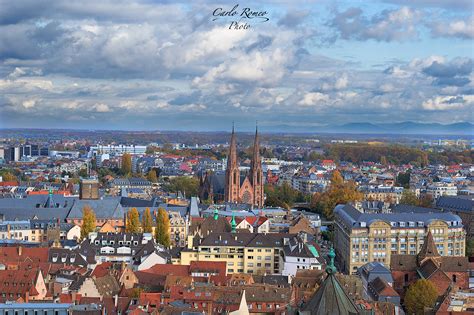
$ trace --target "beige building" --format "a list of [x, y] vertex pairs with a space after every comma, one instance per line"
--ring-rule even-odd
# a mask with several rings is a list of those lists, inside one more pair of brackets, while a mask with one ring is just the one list
[[212, 233], [202, 238], [196, 236], [181, 253], [180, 263], [184, 265], [189, 265], [191, 261], [223, 261], [227, 263], [227, 273], [274, 274], [280, 274], [283, 269], [282, 252], [285, 245], [296, 235], [288, 234], [273, 233], [267, 234], [242, 232], [244, 233], [228, 232], [222, 233]]
[[347, 273], [355, 273], [357, 269], [368, 262], [377, 261], [389, 266], [391, 254], [402, 254], [415, 255], [420, 251], [427, 233], [431, 231], [439, 253], [443, 256], [464, 256], [465, 250], [465, 233], [460, 217], [451, 213], [438, 212], [434, 209], [421, 208], [408, 206], [398, 206], [390, 213], [363, 213], [350, 205], [337, 205], [334, 211], [335, 221], [335, 228], [334, 245], [340, 270]]
[[179, 212], [169, 211], [170, 217], [170, 238], [172, 246], [178, 246], [183, 247], [185, 246], [188, 234], [188, 225], [186, 220], [181, 216]]

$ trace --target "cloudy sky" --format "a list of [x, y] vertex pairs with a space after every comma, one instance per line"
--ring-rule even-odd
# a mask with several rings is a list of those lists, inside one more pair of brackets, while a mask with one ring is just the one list
[[[317, 131], [318, 126], [360, 122], [380, 123], [409, 121], [447, 123], [473, 121], [474, 88], [473, 77], [473, 54], [474, 22], [472, 0], [389, 0], [377, 2], [361, 1], [270, 1], [239, 4], [236, 16], [215, 18], [212, 13], [218, 8], [228, 11], [237, 3], [210, 1], [177, 1], [64, 0], [0, 0], [0, 127], [116, 129], [151, 130], [228, 130], [233, 120], [241, 130], [251, 130], [257, 121], [264, 130], [278, 131], [281, 126], [307, 126], [308, 131]], [[253, 11], [266, 11], [266, 18], [241, 19], [239, 15], [246, 6]], [[251, 27], [244, 30], [228, 29], [233, 20]]]

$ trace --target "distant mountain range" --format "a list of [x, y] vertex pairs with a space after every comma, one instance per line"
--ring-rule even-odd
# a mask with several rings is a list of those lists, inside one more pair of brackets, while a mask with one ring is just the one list
[[281, 131], [292, 132], [319, 133], [335, 133], [358, 134], [398, 134], [403, 135], [408, 134], [417, 135], [474, 135], [474, 124], [467, 122], [449, 124], [429, 123], [402, 122], [400, 123], [386, 123], [382, 124], [366, 123], [351, 123], [340, 125], [333, 125], [314, 127], [280, 125], [278, 127]]

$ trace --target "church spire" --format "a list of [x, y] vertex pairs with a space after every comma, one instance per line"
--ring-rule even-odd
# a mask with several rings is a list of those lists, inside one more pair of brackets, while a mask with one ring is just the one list
[[253, 190], [253, 197], [254, 199], [253, 204], [259, 207], [263, 207], [264, 200], [263, 196], [264, 192], [263, 185], [263, 172], [261, 163], [260, 152], [259, 138], [258, 129], [258, 125], [256, 125], [252, 159], [251, 162], [250, 178]]
[[419, 253], [418, 254], [418, 261], [421, 262], [426, 258], [429, 257], [436, 257], [440, 256], [433, 238], [431, 231], [429, 230], [427, 234], [422, 247]]
[[232, 168], [232, 167], [237, 165], [237, 148], [235, 134], [234, 128], [234, 124], [233, 122], [232, 129], [231, 139], [230, 143], [229, 152], [227, 163], [227, 169]]
[[236, 225], [235, 215], [233, 211], [232, 212], [231, 228], [232, 233], [233, 232], [236, 232], [236, 228], [237, 224]]
[[233, 123], [228, 157], [227, 158], [227, 165], [225, 181], [225, 201], [234, 203], [239, 201], [240, 177], [240, 173], [237, 158], [237, 146], [235, 132]]

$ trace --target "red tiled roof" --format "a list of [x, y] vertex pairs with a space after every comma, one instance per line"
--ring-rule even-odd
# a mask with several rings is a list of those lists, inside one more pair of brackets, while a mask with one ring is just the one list
[[12, 181], [7, 181], [3, 182], [0, 182], [0, 186], [6, 187], [11, 186], [18, 186], [18, 182]]
[[163, 264], [157, 264], [146, 270], [142, 270], [141, 272], [154, 274], [155, 275], [160, 275], [164, 276], [171, 275], [178, 275], [185, 276], [189, 275], [189, 265], [183, 265]]
[[190, 273], [197, 272], [208, 272], [215, 273], [219, 275], [225, 275], [226, 273], [226, 262], [201, 261], [192, 261], [190, 262], [189, 271]]
[[18, 293], [22, 297], [26, 296], [27, 292], [31, 296], [35, 296], [39, 294], [35, 287], [35, 285], [38, 274], [41, 271], [37, 268], [13, 270], [0, 270], [0, 292], [6, 293], [6, 297], [0, 297], [0, 301], [4, 302], [12, 293], [14, 297], [18, 297]]
[[110, 267], [112, 267], [113, 263], [111, 262], [105, 262], [96, 266], [93, 271], [91, 275], [92, 276], [94, 276], [98, 278], [102, 277], [110, 273], [109, 272]]
[[[49, 193], [49, 191], [47, 190], [42, 190], [38, 191], [30, 191], [26, 193], [29, 195], [48, 195]], [[72, 193], [68, 190], [57, 190], [52, 192], [54, 193], [52, 194], [62, 195], [67, 196], [71, 194]]]
[[75, 294], [68, 293], [63, 293], [59, 295], [60, 304], [61, 303], [74, 303], [77, 299], [77, 301], [81, 300], [82, 295], [81, 294], [77, 294], [76, 293], [74, 297], [73, 295]]
[[48, 252], [49, 248], [45, 247], [23, 247], [0, 247], [0, 263], [11, 266], [18, 266], [25, 262], [33, 266], [37, 266], [41, 263], [48, 263]]
[[139, 304], [142, 305], [149, 305], [156, 306], [160, 305], [161, 301], [161, 293], [147, 293], [141, 292], [139, 298]]

